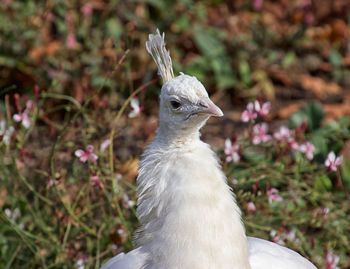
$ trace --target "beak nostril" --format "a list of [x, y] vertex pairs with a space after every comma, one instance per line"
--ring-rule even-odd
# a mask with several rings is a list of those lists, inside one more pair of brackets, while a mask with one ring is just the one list
[[206, 102], [202, 101], [201, 102], [200, 100], [199, 105], [205, 108], [208, 108], [209, 106]]

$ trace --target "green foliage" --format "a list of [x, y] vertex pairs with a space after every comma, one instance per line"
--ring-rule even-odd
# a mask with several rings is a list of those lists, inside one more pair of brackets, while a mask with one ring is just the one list
[[315, 130], [320, 127], [320, 125], [324, 117], [324, 113], [323, 111], [322, 104], [318, 102], [311, 102], [313, 103], [308, 103], [303, 110], [300, 110], [296, 112], [291, 116], [289, 125], [293, 128], [299, 126], [304, 122], [308, 123], [307, 124], [308, 129], [311, 131]]
[[[144, 114], [141, 119], [130, 120], [123, 111], [128, 105], [127, 99], [135, 88], [154, 79], [156, 68], [147, 54], [144, 45], [148, 34], [158, 28], [166, 33], [168, 46], [174, 61], [174, 69], [196, 76], [211, 92], [226, 90], [225, 98], [238, 100], [260, 94], [273, 101], [280, 89], [289, 91], [300, 87], [298, 74], [309, 73], [307, 56], [311, 48], [321, 62], [312, 69], [313, 74], [333, 80], [346, 87], [349, 71], [343, 60], [346, 38], [339, 42], [314, 39], [307, 35], [306, 26], [299, 22], [288, 26], [296, 9], [291, 3], [285, 19], [271, 11], [253, 11], [251, 3], [240, 2], [229, 4], [224, 1], [194, 1], [190, 0], [166, 1], [149, 0], [141, 1], [72, 1], [15, 0], [2, 2], [0, 17], [0, 121], [5, 120], [7, 125], [16, 127], [8, 145], [4, 143], [2, 133], [0, 142], [0, 268], [74, 268], [79, 260], [84, 262], [87, 268], [98, 268], [106, 260], [120, 252], [132, 249], [132, 237], [138, 225], [133, 203], [136, 199], [135, 178], [138, 158], [153, 134], [155, 109], [160, 86], [149, 86], [146, 92], [140, 90], [139, 98], [144, 107]], [[306, 121], [308, 130], [297, 139], [311, 141], [316, 147], [314, 160], [310, 162], [302, 153], [288, 150], [287, 145], [272, 141], [260, 146], [252, 145], [248, 137], [242, 136], [240, 142], [243, 149], [241, 163], [233, 165], [224, 163], [224, 169], [230, 179], [238, 179], [238, 183], [232, 186], [236, 192], [249, 235], [272, 239], [270, 233], [273, 229], [289, 246], [307, 256], [321, 268], [325, 265], [324, 252], [330, 248], [340, 257], [340, 268], [350, 267], [349, 211], [348, 192], [350, 188], [350, 159], [344, 153], [344, 163], [339, 171], [331, 173], [323, 165], [329, 151], [341, 153], [350, 137], [350, 119], [346, 117], [324, 123], [325, 116], [320, 103], [312, 102], [289, 118], [289, 127], [296, 128]], [[26, 99], [34, 100], [35, 109], [29, 113], [31, 127], [27, 128], [12, 119], [15, 113], [23, 112]], [[73, 153], [78, 149], [84, 149], [87, 144], [93, 144], [99, 160], [82, 163]], [[278, 189], [283, 200], [269, 203], [265, 192], [272, 187]], [[98, 147], [112, 135], [114, 145], [103, 152]], [[279, 77], [271, 75], [277, 70], [292, 80], [289, 84]], [[254, 212], [248, 211], [248, 202], [254, 202], [258, 209]], [[291, 240], [286, 234], [294, 230], [297, 240]], [[90, 179], [97, 175], [104, 188]], [[265, 1], [269, 5], [279, 5], [279, 1]], [[328, 64], [331, 70], [321, 69]]]

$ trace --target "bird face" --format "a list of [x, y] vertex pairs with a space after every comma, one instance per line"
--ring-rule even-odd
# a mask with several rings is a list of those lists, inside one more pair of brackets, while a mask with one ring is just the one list
[[195, 78], [187, 75], [181, 74], [181, 75], [172, 79], [163, 85], [160, 98], [160, 111], [159, 115], [160, 119], [160, 123], [166, 124], [173, 128], [184, 129], [188, 129], [193, 128], [197, 129], [201, 127], [210, 116], [214, 116], [219, 117], [223, 116], [221, 109], [214, 104], [209, 98], [207, 92], [202, 84]]

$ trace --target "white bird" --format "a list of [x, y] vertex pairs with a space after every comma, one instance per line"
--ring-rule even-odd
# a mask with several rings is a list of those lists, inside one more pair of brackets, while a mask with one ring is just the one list
[[194, 77], [182, 74], [174, 78], [170, 54], [165, 48], [164, 36], [158, 32], [150, 35], [145, 47], [158, 65], [158, 72], [164, 83], [160, 93], [159, 125], [155, 139], [147, 148], [142, 157], [139, 167], [137, 216], [141, 227], [136, 234], [135, 244], [137, 248], [127, 254], [122, 253], [116, 256], [103, 265], [102, 269], [246, 269], [313, 269], [317, 267], [294, 251], [265, 240], [246, 236], [244, 227], [241, 220], [241, 212], [219, 164], [217, 157], [208, 144], [200, 140], [200, 130], [210, 116], [222, 117], [223, 113], [209, 98], [204, 86]]

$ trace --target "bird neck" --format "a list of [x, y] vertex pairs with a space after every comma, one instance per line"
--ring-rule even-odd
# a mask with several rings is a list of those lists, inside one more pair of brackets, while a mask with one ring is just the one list
[[158, 130], [157, 137], [145, 152], [140, 163], [138, 182], [138, 188], [139, 196], [137, 214], [142, 228], [136, 241], [137, 245], [143, 245], [157, 261], [152, 268], [181, 268], [202, 269], [210, 268], [233, 269], [249, 269], [247, 242], [243, 225], [241, 221], [240, 210], [230, 189], [226, 183], [226, 178], [219, 165], [215, 154], [208, 145], [199, 140], [199, 134], [192, 134], [187, 137], [185, 142], [170, 133], [167, 141], [163, 136], [163, 130]]
[[185, 145], [190, 145], [190, 144], [200, 140], [200, 127], [194, 127], [190, 129], [188, 128], [180, 128], [174, 125], [174, 126], [168, 123], [164, 123], [160, 122], [158, 128], [156, 132], [157, 133], [156, 140], [166, 146], [170, 148], [175, 147], [182, 147]]

